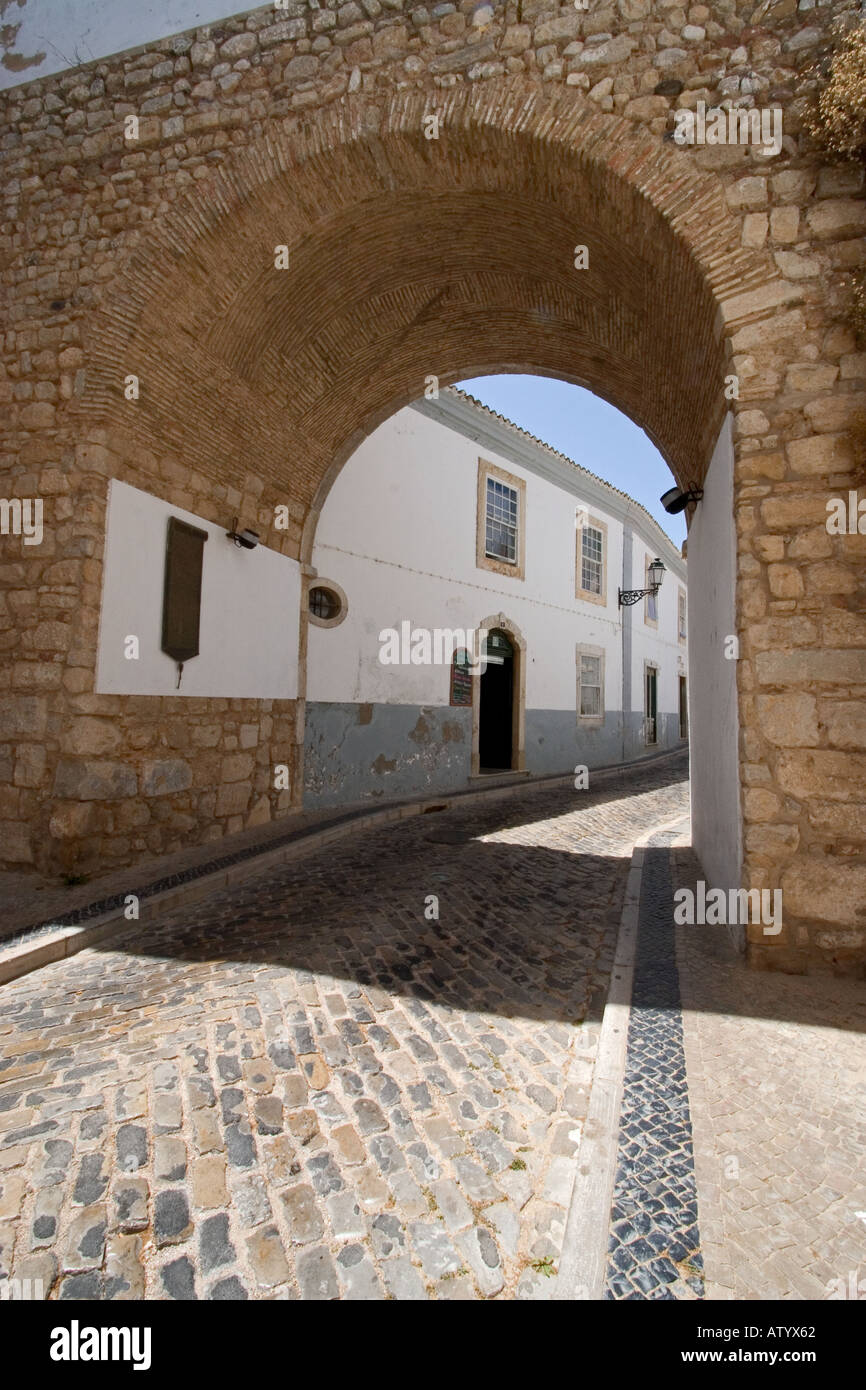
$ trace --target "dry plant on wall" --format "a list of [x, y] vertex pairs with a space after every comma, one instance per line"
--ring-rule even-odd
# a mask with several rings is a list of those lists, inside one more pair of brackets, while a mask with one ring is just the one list
[[851, 29], [835, 28], [836, 44], [829, 73], [825, 74], [815, 102], [806, 117], [805, 123], [809, 133], [823, 151], [839, 159], [866, 160], [866, 22]]
[[[832, 58], [832, 65], [805, 120], [808, 132], [821, 150], [835, 160], [866, 163], [866, 25], [862, 22], [850, 30], [836, 29], [837, 46]], [[866, 269], [859, 269], [852, 274], [852, 293], [849, 320], [861, 344], [866, 344]]]

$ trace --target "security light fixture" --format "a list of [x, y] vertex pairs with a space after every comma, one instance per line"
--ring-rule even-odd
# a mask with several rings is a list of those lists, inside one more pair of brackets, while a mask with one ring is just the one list
[[666, 491], [660, 499], [662, 505], [669, 514], [677, 514], [681, 512], [691, 503], [695, 503], [701, 500], [703, 496], [703, 489], [699, 488], [693, 484], [686, 492], [676, 486]]
[[238, 518], [234, 517], [232, 524], [232, 529], [226, 533], [227, 538], [232, 540], [236, 546], [252, 550], [258, 545], [260, 540], [259, 533], [246, 528], [238, 532]]
[[631, 606], [636, 603], [642, 598], [657, 594], [662, 582], [665, 571], [665, 565], [657, 556], [649, 566], [648, 575], [650, 583], [648, 588], [635, 590], [626, 590], [618, 589], [618, 602], [620, 607]]

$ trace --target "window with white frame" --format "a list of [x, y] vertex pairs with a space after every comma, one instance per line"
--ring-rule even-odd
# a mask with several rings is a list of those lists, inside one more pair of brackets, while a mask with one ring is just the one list
[[582, 530], [581, 579], [581, 588], [587, 592], [600, 595], [602, 591], [603, 561], [603, 533], [596, 527], [587, 524]]
[[678, 592], [678, 638], [680, 642], [685, 642], [687, 638], [687, 602], [686, 591], [680, 588]]
[[518, 557], [518, 531], [519, 499], [517, 490], [496, 478], [488, 475], [486, 487], [485, 553], [488, 557], [516, 565]]
[[580, 720], [595, 721], [602, 722], [604, 717], [604, 653], [600, 648], [577, 647], [577, 712]]
[[476, 566], [519, 582], [525, 580], [526, 492], [526, 480], [480, 457], [478, 463], [476, 535]]
[[588, 515], [584, 507], [577, 511], [576, 564], [575, 594], [577, 598], [603, 606], [607, 603], [607, 589], [606, 570], [607, 524], [597, 517]]

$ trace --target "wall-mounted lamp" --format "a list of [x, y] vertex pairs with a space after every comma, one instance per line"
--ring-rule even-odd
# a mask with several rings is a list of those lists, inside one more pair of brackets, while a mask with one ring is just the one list
[[226, 533], [227, 538], [232, 540], [236, 546], [248, 549], [254, 549], [259, 543], [260, 538], [258, 533], [249, 529], [244, 529], [238, 532], [238, 518], [234, 517], [232, 525], [232, 529]]
[[666, 571], [663, 563], [659, 558], [655, 558], [649, 566], [648, 575], [650, 583], [648, 588], [636, 590], [626, 590], [618, 589], [618, 602], [620, 607], [633, 605], [646, 596], [657, 594], [662, 582], [663, 576]]
[[695, 503], [701, 500], [703, 496], [703, 489], [693, 485], [685, 492], [678, 487], [674, 487], [665, 492], [660, 499], [662, 505], [669, 514], [676, 514], [681, 512], [691, 503]]

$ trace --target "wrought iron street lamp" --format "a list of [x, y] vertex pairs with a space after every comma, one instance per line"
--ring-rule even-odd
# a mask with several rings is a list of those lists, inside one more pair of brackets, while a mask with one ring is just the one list
[[618, 602], [620, 607], [633, 605], [641, 599], [650, 595], [656, 595], [660, 588], [665, 570], [665, 566], [659, 558], [655, 558], [649, 566], [648, 577], [650, 582], [648, 588], [633, 590], [626, 590], [618, 589]]

